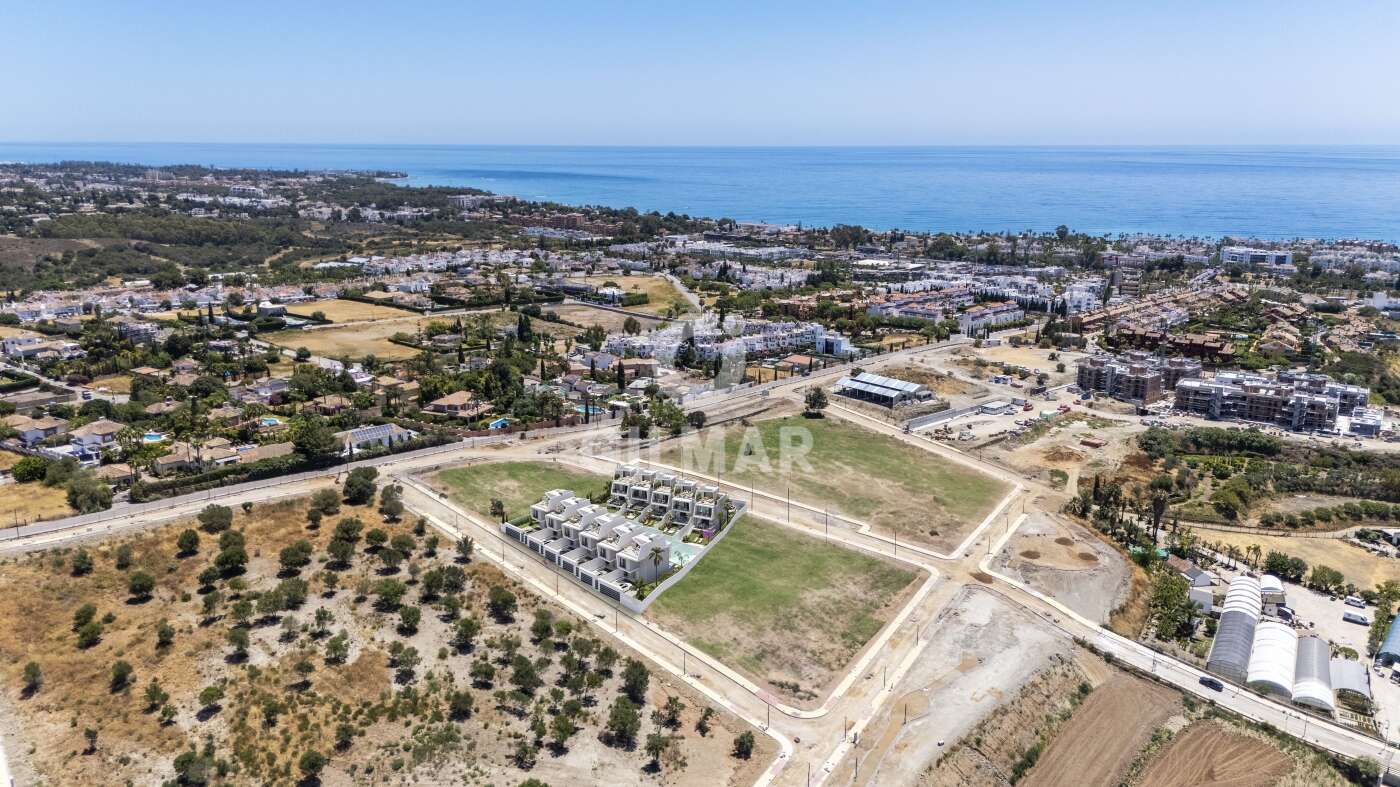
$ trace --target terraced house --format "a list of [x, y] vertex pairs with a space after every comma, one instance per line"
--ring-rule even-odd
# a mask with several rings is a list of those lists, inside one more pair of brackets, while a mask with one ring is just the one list
[[677, 479], [674, 475], [625, 466], [618, 469], [610, 486], [609, 505], [597, 504], [566, 489], [549, 490], [531, 509], [527, 518], [501, 524], [503, 532], [595, 591], [638, 612], [674, 578], [678, 578], [742, 512], [743, 507], [713, 486]]

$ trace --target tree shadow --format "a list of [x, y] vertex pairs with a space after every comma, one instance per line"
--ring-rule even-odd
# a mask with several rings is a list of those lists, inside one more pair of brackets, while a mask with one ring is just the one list
[[222, 709], [222, 704], [216, 703], [200, 708], [195, 715], [196, 719], [201, 722], [205, 722], [217, 715]]

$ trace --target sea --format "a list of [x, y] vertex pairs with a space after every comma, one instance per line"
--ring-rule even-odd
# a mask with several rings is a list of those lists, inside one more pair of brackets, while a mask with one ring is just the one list
[[873, 229], [946, 232], [1052, 230], [1060, 224], [1085, 233], [1281, 239], [1306, 238], [1400, 241], [1400, 146], [915, 147], [605, 147], [583, 146], [117, 143], [0, 143], [0, 161], [100, 160], [158, 165], [182, 164], [286, 169], [391, 170], [405, 174], [404, 185], [467, 186], [528, 199], [806, 226], [859, 224]]

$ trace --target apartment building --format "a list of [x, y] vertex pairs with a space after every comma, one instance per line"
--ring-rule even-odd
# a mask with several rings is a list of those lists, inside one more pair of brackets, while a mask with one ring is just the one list
[[1293, 253], [1289, 251], [1282, 251], [1236, 246], [1225, 246], [1220, 251], [1220, 258], [1222, 263], [1228, 264], [1232, 263], [1264, 267], [1293, 265]]
[[965, 335], [971, 335], [976, 331], [1020, 321], [1025, 318], [1024, 308], [1013, 302], [1001, 302], [997, 303], [986, 303], [971, 307], [957, 315], [960, 331]]
[[1129, 352], [1120, 356], [1098, 355], [1080, 360], [1077, 372], [1077, 383], [1082, 390], [1102, 392], [1114, 398], [1143, 405], [1152, 403], [1163, 397], [1165, 391], [1173, 390], [1182, 379], [1199, 377], [1202, 368], [1198, 361], [1180, 357], [1165, 359], [1143, 352]]
[[1351, 416], [1358, 407], [1364, 407], [1369, 392], [1366, 388], [1338, 383], [1324, 374], [1280, 373], [1276, 379], [1246, 372], [1220, 372], [1212, 380], [1184, 379], [1175, 386], [1175, 405], [1177, 409], [1215, 419], [1234, 419], [1276, 425], [1296, 431], [1330, 431], [1336, 429], [1338, 416]]

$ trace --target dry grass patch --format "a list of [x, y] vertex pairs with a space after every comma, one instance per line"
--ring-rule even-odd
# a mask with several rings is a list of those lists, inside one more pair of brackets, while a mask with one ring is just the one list
[[1306, 538], [1282, 536], [1271, 536], [1262, 531], [1258, 534], [1223, 531], [1200, 528], [1196, 531], [1199, 537], [1225, 545], [1234, 545], [1242, 550], [1252, 544], [1258, 544], [1265, 553], [1277, 551], [1303, 559], [1309, 566], [1326, 565], [1341, 571], [1348, 582], [1364, 588], [1373, 587], [1381, 582], [1400, 578], [1400, 570], [1394, 559], [1378, 556], [1341, 538]]
[[[38, 482], [0, 486], [0, 527], [39, 520], [58, 519], [71, 515], [76, 512], [68, 505], [66, 487], [50, 487]], [[7, 461], [15, 455], [4, 451], [3, 455]], [[5, 467], [13, 466], [12, 461]]]
[[[28, 765], [46, 779], [74, 785], [158, 784], [173, 778], [176, 755], [207, 744], [229, 784], [292, 785], [301, 782], [298, 762], [311, 749], [331, 758], [324, 777], [328, 784], [517, 783], [528, 777], [517, 762], [522, 746], [557, 783], [585, 783], [606, 772], [621, 782], [646, 780], [640, 742], [658, 727], [649, 715], [671, 693], [681, 692], [687, 706], [658, 780], [666, 784], [720, 784], [750, 780], [772, 747], [763, 742], [749, 763], [726, 756], [728, 742], [746, 726], [724, 713], [713, 716], [708, 737], [693, 730], [703, 702], [654, 674], [646, 691], [637, 750], [607, 745], [598, 735], [619, 692], [626, 651], [592, 636], [585, 622], [555, 611], [546, 639], [535, 638], [531, 621], [548, 606], [487, 563], [455, 563], [451, 544], [433, 544], [430, 530], [417, 535], [410, 523], [385, 523], [369, 508], [344, 507], [318, 528], [309, 527], [305, 499], [237, 512], [232, 528], [246, 539], [247, 572], [213, 582], [218, 596], [207, 613], [199, 574], [210, 566], [219, 537], [201, 532], [197, 554], [177, 556], [177, 534], [194, 523], [181, 523], [85, 548], [95, 564], [89, 573], [73, 577], [76, 549], [35, 552], [6, 563], [0, 573], [0, 676]], [[348, 566], [326, 561], [334, 521], [356, 516], [365, 526]], [[557, 752], [534, 742], [531, 718], [551, 719], [572, 712], [578, 729]], [[394, 572], [382, 567], [368, 535], [377, 527], [408, 551], [408, 560]], [[72, 624], [74, 611], [90, 603], [101, 626], [100, 642], [80, 649]], [[422, 611], [417, 625], [406, 629], [396, 608], [376, 601], [385, 581], [404, 583], [402, 607]], [[427, 571], [459, 569], [461, 586], [425, 599]], [[511, 619], [497, 619], [485, 607], [493, 587], [513, 592], [518, 607]], [[311, 562], [298, 570], [279, 567], [279, 552], [300, 539], [311, 545]], [[459, 649], [451, 642], [458, 616], [476, 618], [482, 626], [471, 647]], [[150, 599], [131, 602], [127, 582], [138, 570], [156, 578]], [[30, 697], [19, 692], [23, 667], [32, 660], [43, 669], [43, 685]], [[512, 675], [521, 663], [532, 665], [543, 683], [516, 693]], [[126, 687], [110, 689], [112, 664], [128, 662], [135, 673]], [[470, 715], [451, 716], [448, 697], [464, 691], [474, 700]], [[291, 589], [298, 579], [307, 583], [300, 603], [264, 604]], [[239, 630], [248, 636], [247, 657], [238, 659], [227, 638]], [[205, 707], [197, 697], [205, 686], [224, 688], [218, 705]], [[407, 645], [421, 660], [404, 670], [392, 654]], [[491, 664], [497, 672], [489, 681], [468, 677], [476, 663]], [[153, 678], [167, 696], [151, 708], [145, 696]], [[331, 644], [342, 631], [347, 643], [344, 661], [331, 657]], [[156, 636], [164, 620], [174, 633], [171, 645], [159, 648]], [[335, 745], [341, 726], [353, 734], [347, 747]], [[95, 750], [87, 751], [87, 728], [97, 731]], [[253, 606], [247, 624], [239, 622], [243, 602]], [[605, 666], [605, 647], [621, 660]], [[161, 703], [170, 705], [169, 719], [162, 721]], [[598, 681], [567, 682], [592, 673]], [[129, 552], [129, 567], [116, 565]], [[566, 712], [566, 697], [579, 702]]]
[[601, 286], [607, 283], [614, 283], [627, 294], [640, 292], [648, 295], [648, 303], [626, 308], [632, 311], [658, 315], [666, 313], [667, 309], [673, 305], [678, 309], [678, 314], [693, 310], [686, 298], [669, 280], [660, 276], [635, 274], [627, 276], [616, 275], [584, 277], [586, 283]]
[[86, 386], [94, 390], [105, 387], [112, 393], [127, 394], [131, 393], [132, 377], [128, 375], [109, 375], [95, 378]]
[[338, 323], [343, 322], [401, 318], [415, 316], [415, 312], [389, 306], [342, 299], [332, 299], [291, 305], [287, 307], [287, 313], [308, 318], [315, 312], [321, 312], [326, 319]]
[[[548, 307], [543, 311], [558, 315], [562, 320], [586, 328], [597, 324], [609, 333], [621, 332], [628, 315], [588, 305], [574, 303]], [[643, 317], [636, 317], [645, 332], [660, 325], [662, 321]], [[547, 326], [537, 327], [537, 330], [550, 330]]]

